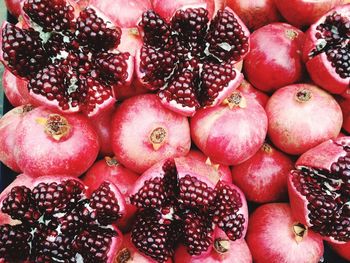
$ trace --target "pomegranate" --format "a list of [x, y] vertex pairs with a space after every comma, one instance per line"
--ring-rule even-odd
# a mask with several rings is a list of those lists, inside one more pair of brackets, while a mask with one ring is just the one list
[[259, 207], [251, 214], [247, 236], [247, 242], [252, 254], [255, 263], [314, 263], [318, 263], [322, 256], [324, 249], [322, 239], [300, 222], [296, 222], [292, 216], [291, 209], [287, 203], [270, 203]]
[[343, 119], [340, 107], [333, 97], [326, 92], [316, 86], [309, 84], [297, 84], [284, 87], [275, 92], [269, 100], [265, 108], [269, 122], [268, 134], [274, 145], [283, 151], [290, 154], [301, 154], [320, 143], [329, 139], [337, 137], [341, 128]]
[[114, 185], [106, 181], [101, 184], [91, 195], [87, 195], [85, 185], [79, 180], [73, 177], [66, 176], [58, 178], [53, 176], [47, 176], [35, 178], [22, 174], [1, 194], [0, 205], [3, 220], [0, 226], [0, 262], [105, 262], [112, 263], [121, 244], [122, 238], [120, 231], [116, 228], [115, 223], [124, 214], [125, 206], [119, 191]]
[[[226, 105], [203, 109], [199, 110], [191, 120], [191, 133], [193, 141], [197, 146], [206, 155], [215, 163], [227, 165], [236, 165], [243, 162], [254, 155], [264, 142], [267, 130], [267, 119], [265, 111], [260, 104], [250, 97], [242, 94], [241, 92], [236, 91], [225, 101]], [[233, 129], [231, 124], [235, 124], [235, 128]]]
[[247, 199], [247, 200], [259, 203], [275, 202], [282, 201], [287, 199], [287, 178], [289, 173], [293, 168], [293, 163], [290, 157], [279, 151], [271, 145], [265, 142], [255, 155], [246, 161], [232, 168], [232, 175], [233, 183], [237, 185], [244, 193]]
[[294, 217], [302, 223], [306, 225], [319, 234], [326, 240], [336, 243], [350, 242], [350, 205], [349, 201], [350, 191], [349, 173], [350, 161], [350, 137], [341, 137], [334, 140], [329, 140], [311, 149], [299, 157], [296, 163], [296, 170], [291, 171], [288, 182], [288, 187], [291, 205]]
[[303, 72], [302, 49], [304, 38], [304, 33], [298, 29], [288, 24], [282, 23], [273, 23], [257, 29], [251, 36], [251, 50], [245, 60], [244, 67], [245, 75], [249, 82], [256, 88], [266, 92], [272, 92], [281, 87], [300, 81], [302, 78]]
[[104, 181], [108, 181], [113, 183], [117, 186], [124, 198], [126, 205], [126, 212], [124, 217], [118, 222], [117, 226], [123, 231], [128, 231], [131, 223], [132, 218], [136, 210], [130, 203], [129, 196], [131, 190], [134, 184], [139, 176], [133, 172], [124, 167], [119, 163], [115, 157], [106, 156], [101, 160], [97, 161], [87, 172], [82, 178], [82, 181], [89, 187], [89, 191], [95, 191], [98, 186]]
[[350, 78], [349, 59], [349, 52], [350, 48], [349, 39], [350, 7], [350, 3], [331, 10], [310, 27], [306, 34], [305, 43], [303, 51], [303, 55], [306, 66], [310, 76], [315, 83], [328, 91], [332, 93], [340, 94], [346, 91], [347, 87], [349, 89]]
[[19, 106], [11, 110], [4, 115], [0, 120], [0, 161], [15, 172], [21, 172], [21, 170], [18, 166], [17, 162], [14, 155], [15, 141], [16, 134], [18, 125], [22, 119], [27, 113], [34, 108], [30, 105], [22, 105], [24, 106]]
[[237, 14], [247, 26], [250, 30], [256, 30], [263, 26], [271, 23], [280, 21], [281, 17], [276, 7], [276, 3], [274, 3], [279, 1], [269, 0], [227, 0], [227, 6], [234, 10]]
[[277, 7], [279, 11], [286, 20], [291, 24], [297, 27], [302, 27], [309, 26], [315, 22], [323, 15], [336, 6], [343, 4], [346, 1], [342, 0], [308, 0], [279, 0], [275, 2]]
[[132, 97], [124, 101], [118, 108], [112, 120], [112, 145], [114, 153], [119, 162], [137, 173], [141, 173], [157, 162], [163, 159], [178, 156], [184, 156], [189, 152], [191, 144], [189, 125], [187, 118], [184, 117], [165, 108], [154, 94], [146, 94]]
[[217, 228], [214, 233], [214, 240], [212, 244], [213, 248], [211, 251], [211, 253], [205, 256], [192, 256], [187, 252], [186, 247], [182, 245], [176, 250], [174, 258], [176, 263], [203, 263], [201, 262], [210, 263], [252, 263], [252, 256], [250, 251], [244, 239], [233, 241], [229, 240], [223, 231]]
[[253, 98], [263, 107], [265, 107], [269, 98], [269, 96], [259, 90], [255, 89], [248, 81], [244, 80], [243, 80], [241, 84], [238, 88], [237, 90], [241, 92], [243, 94], [247, 96], [249, 96]]
[[95, 115], [114, 104], [113, 93], [117, 91], [120, 86], [128, 85], [131, 81], [133, 68], [133, 57], [128, 53], [121, 53], [116, 48], [120, 41], [121, 29], [116, 27], [100, 14], [94, 7], [90, 6], [81, 11], [77, 5], [65, 0], [58, 0], [53, 3], [49, 0], [26, 0], [23, 7], [25, 23], [21, 28], [6, 22], [3, 25], [1, 32], [1, 57], [4, 64], [11, 72], [17, 76], [28, 80], [29, 93], [37, 104], [50, 106], [65, 112], [74, 112], [81, 111], [90, 116]]
[[342, 257], [350, 261], [350, 242], [349, 242], [345, 244], [338, 244], [330, 243], [331, 247]]
[[350, 133], [350, 99], [341, 99], [338, 101], [340, 106], [342, 110], [343, 116], [343, 126], [344, 130]]
[[10, 12], [10, 14], [17, 18], [19, 17], [21, 13], [22, 7], [24, 0], [4, 0], [5, 3], [8, 11]]
[[[209, 24], [208, 11], [202, 7], [178, 9], [172, 17], [170, 22], [166, 22], [161, 15], [152, 10], [144, 13], [139, 24], [143, 35], [144, 44], [136, 56], [136, 72], [139, 83], [152, 90], [158, 90], [158, 95], [163, 104], [172, 110], [186, 116], [192, 116], [198, 108], [217, 105], [223, 101], [232, 91], [238, 87], [242, 80], [242, 74], [232, 65], [242, 60], [249, 51], [249, 32], [243, 23], [233, 11], [229, 9], [219, 10]], [[176, 6], [179, 2], [172, 1]]]
[[40, 107], [28, 112], [18, 125], [15, 132], [14, 153], [15, 158], [19, 167], [23, 172], [33, 176], [54, 175], [63, 175], [68, 174], [72, 176], [79, 176], [87, 170], [92, 165], [96, 158], [99, 150], [98, 136], [89, 122], [87, 118], [79, 114], [60, 115], [44, 107]]
[[238, 240], [244, 238], [246, 230], [248, 217], [247, 205], [243, 193], [233, 184], [219, 180], [215, 182], [208, 179], [207, 175], [198, 174], [196, 167], [189, 167], [176, 159], [167, 159], [154, 165], [143, 174], [135, 184], [130, 200], [138, 209], [137, 217], [131, 232], [131, 239], [136, 248], [142, 253], [159, 262], [164, 262], [174, 254], [175, 246], [179, 242], [186, 246], [188, 252], [192, 255], [197, 255], [210, 253], [213, 240], [213, 223], [223, 230], [230, 240]]

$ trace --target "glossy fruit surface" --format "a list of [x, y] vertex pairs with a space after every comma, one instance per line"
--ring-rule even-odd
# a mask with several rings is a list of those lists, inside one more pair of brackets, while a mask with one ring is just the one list
[[342, 257], [350, 261], [350, 242], [349, 242], [345, 244], [330, 244], [333, 249]]
[[268, 95], [253, 87], [248, 81], [244, 80], [243, 80], [241, 84], [237, 89], [237, 91], [238, 91], [245, 95], [249, 96], [253, 98], [263, 107], [265, 107], [269, 98], [269, 96]]

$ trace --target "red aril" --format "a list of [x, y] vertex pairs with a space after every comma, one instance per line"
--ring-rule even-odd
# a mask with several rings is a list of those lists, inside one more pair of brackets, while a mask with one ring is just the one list
[[333, 97], [323, 90], [311, 84], [296, 84], [281, 88], [272, 95], [265, 107], [269, 122], [268, 134], [275, 146], [287, 153], [296, 155], [301, 154], [322, 142], [332, 138], [336, 138], [340, 131], [343, 119], [340, 107]]
[[65, 115], [54, 112], [44, 107], [39, 107], [26, 114], [17, 127], [15, 131], [15, 141], [14, 154], [18, 165], [23, 172], [33, 176], [54, 175], [63, 175], [67, 174], [78, 177], [82, 174], [92, 165], [96, 158], [99, 150], [98, 136], [88, 120], [85, 116], [78, 114], [73, 114]]
[[306, 34], [305, 42], [303, 52], [304, 62], [306, 63], [306, 67], [312, 80], [318, 85], [332, 93], [340, 94], [349, 89], [350, 78], [349, 59], [349, 34], [350, 12], [350, 3], [348, 4], [342, 5], [333, 9], [323, 16], [309, 28]]
[[350, 261], [350, 242], [343, 244], [337, 244], [329, 243], [333, 249], [334, 250], [342, 257]]
[[338, 101], [340, 106], [342, 110], [343, 116], [343, 129], [349, 133], [350, 133], [350, 99], [339, 99]]
[[265, 107], [269, 98], [269, 96], [261, 91], [254, 88], [248, 81], [244, 80], [243, 81], [239, 87], [238, 86], [237, 91], [241, 92], [243, 94], [251, 97], [257, 101], [262, 107]]
[[350, 137], [341, 137], [334, 140], [329, 140], [311, 149], [300, 156], [296, 163], [295, 170], [291, 171], [288, 182], [288, 188], [292, 211], [296, 220], [309, 227], [315, 232], [319, 233], [325, 240], [337, 243], [344, 243], [350, 241], [350, 205], [349, 201], [350, 189], [350, 183], [349, 179], [350, 173]]
[[287, 21], [289, 23], [297, 27], [302, 27], [309, 26], [315, 22], [323, 15], [336, 6], [343, 4], [346, 1], [342, 0], [308, 0], [280, 0], [276, 1], [275, 0], [278, 10]]
[[260, 206], [253, 212], [250, 218], [247, 236], [247, 242], [253, 257], [254, 263], [283, 263], [318, 263], [322, 256], [324, 248], [321, 237], [293, 218], [290, 207], [287, 203], [272, 203]]
[[304, 39], [304, 33], [297, 28], [285, 23], [273, 23], [257, 29], [251, 36], [251, 49], [244, 62], [244, 69], [247, 80], [257, 89], [267, 92], [272, 92], [284, 86], [300, 81], [303, 75], [302, 50]]
[[[243, 162], [255, 154], [264, 142], [267, 130], [267, 119], [265, 111], [262, 107], [256, 100], [236, 90], [225, 102], [226, 105], [221, 105], [216, 107], [201, 109], [191, 118], [191, 132], [192, 140], [203, 153], [209, 157], [212, 162], [227, 165], [236, 165]], [[233, 123], [235, 128], [232, 128]]]
[[18, 166], [16, 159], [14, 155], [15, 141], [17, 130], [18, 125], [26, 114], [34, 108], [30, 105], [22, 105], [24, 106], [19, 106], [11, 110], [1, 117], [0, 122], [0, 161], [15, 172], [21, 172], [21, 170]]
[[133, 97], [126, 100], [119, 106], [112, 120], [112, 145], [114, 153], [118, 161], [128, 168], [140, 174], [157, 162], [163, 159], [178, 156], [184, 156], [189, 152], [191, 143], [189, 126], [187, 118], [171, 111], [163, 106], [155, 94], [147, 94]]
[[227, 0], [227, 6], [234, 10], [237, 14], [247, 26], [251, 30], [256, 30], [263, 26], [271, 23], [280, 21], [281, 19], [280, 15], [278, 11], [274, 0]]
[[[120, 193], [116, 186], [108, 182], [103, 182], [92, 194], [87, 194], [85, 185], [79, 180], [73, 177], [65, 176], [58, 178], [54, 176], [45, 176], [38, 178], [33, 178], [23, 173], [1, 194], [0, 199], [1, 218], [3, 219], [0, 226], [0, 262], [50, 262], [54, 260], [58, 262], [113, 262], [122, 243], [122, 235], [115, 225], [118, 219], [122, 217], [125, 211], [125, 205]], [[6, 221], [6, 217], [11, 219]]]
[[246, 161], [232, 168], [232, 177], [233, 183], [237, 185], [244, 193], [247, 199], [247, 200], [259, 203], [275, 202], [282, 201], [287, 199], [287, 180], [289, 173], [293, 168], [293, 163], [290, 157], [279, 151], [271, 145], [265, 142], [255, 155]]

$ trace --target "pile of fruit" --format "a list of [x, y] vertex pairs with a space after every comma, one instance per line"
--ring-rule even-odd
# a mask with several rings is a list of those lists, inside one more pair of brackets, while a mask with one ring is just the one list
[[317, 263], [323, 260], [324, 243], [328, 243], [340, 256], [350, 261], [350, 4], [348, 0], [307, 1], [303, 0], [130, 0], [5, 0], [11, 14], [19, 19], [17, 25], [5, 21], [0, 32], [0, 58], [5, 67], [3, 86], [8, 99], [14, 107], [0, 119], [0, 161], [19, 175], [0, 195], [0, 262], [110, 263], [143, 262]]

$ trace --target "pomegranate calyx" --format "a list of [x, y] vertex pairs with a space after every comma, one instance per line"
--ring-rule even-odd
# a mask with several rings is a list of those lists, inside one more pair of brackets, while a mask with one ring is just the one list
[[286, 30], [285, 32], [285, 36], [291, 40], [293, 40], [298, 37], [298, 32], [297, 32], [293, 30]]
[[150, 143], [151, 141], [152, 146], [155, 151], [159, 150], [166, 141], [167, 139], [167, 134], [168, 136], [167, 130], [163, 127], [158, 127], [154, 129], [153, 129], [149, 137]]
[[273, 152], [272, 151], [272, 148], [270, 144], [269, 146], [269, 144], [265, 142], [262, 146], [261, 148], [264, 152], [269, 153]]
[[296, 93], [295, 98], [297, 101], [301, 103], [309, 101], [312, 97], [312, 92], [308, 89], [302, 89], [300, 90]]
[[214, 247], [215, 251], [216, 251], [221, 254], [223, 254], [229, 251], [230, 247], [230, 240], [221, 238], [218, 238], [214, 240]]
[[205, 164], [210, 166], [214, 168], [216, 170], [214, 171], [218, 171], [219, 170], [220, 164], [219, 164], [212, 162], [210, 158], [208, 157], [205, 162]]
[[43, 125], [45, 133], [51, 138], [59, 142], [62, 138], [66, 138], [69, 134], [71, 130], [71, 128], [67, 120], [67, 119], [60, 115], [56, 114], [51, 114], [46, 118], [41, 118], [41, 117], [36, 119], [37, 123]]
[[232, 109], [235, 107], [246, 108], [247, 106], [247, 102], [243, 95], [240, 92], [236, 91], [230, 95], [230, 96], [226, 98], [223, 102], [224, 105], [228, 105], [229, 108]]
[[118, 166], [119, 164], [119, 163], [115, 157], [111, 157], [107, 156], [104, 158], [106, 163], [109, 167]]
[[305, 225], [298, 222], [296, 223], [294, 223], [292, 227], [293, 233], [294, 233], [296, 242], [298, 243], [302, 242], [302, 241], [307, 234], [308, 229]]

